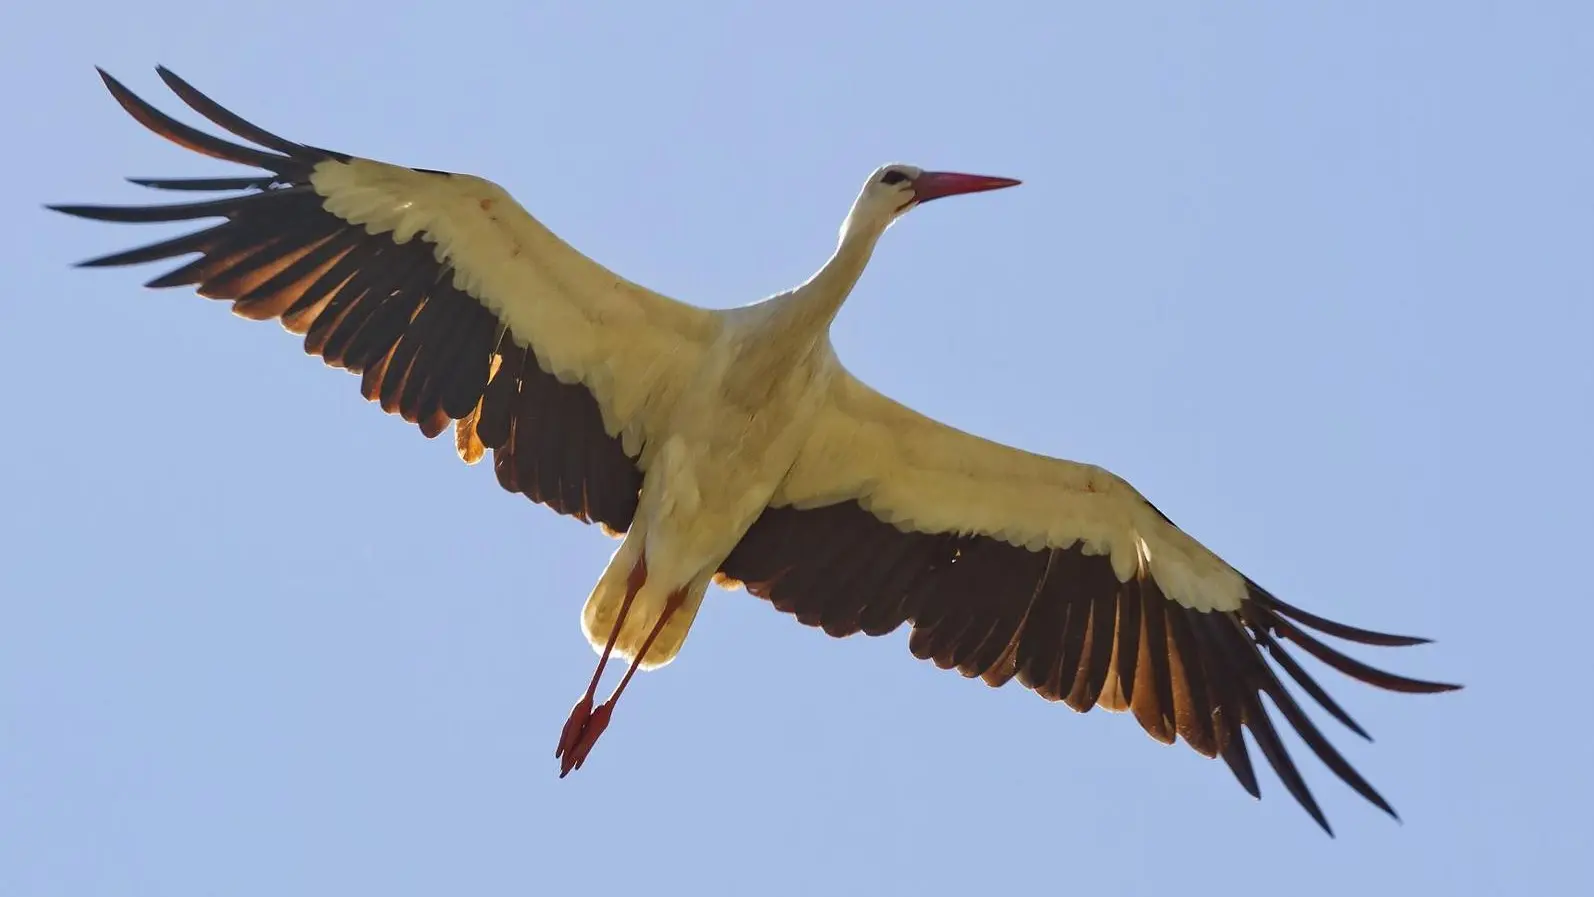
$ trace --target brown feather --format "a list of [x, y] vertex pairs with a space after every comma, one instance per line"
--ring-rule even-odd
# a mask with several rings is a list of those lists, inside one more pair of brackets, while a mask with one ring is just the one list
[[[984, 536], [904, 531], [876, 517], [852, 500], [810, 509], [768, 508], [721, 565], [721, 580], [745, 583], [749, 592], [833, 635], [881, 634], [910, 623], [909, 650], [916, 656], [999, 685], [1015, 677], [1028, 688], [1083, 713], [1097, 705], [1129, 711], [1150, 737], [1167, 744], [1181, 739], [1204, 756], [1222, 758], [1243, 788], [1254, 796], [1260, 792], [1243, 728], [1298, 803], [1327, 831], [1327, 822], [1260, 700], [1264, 693], [1317, 756], [1354, 791], [1384, 810], [1389, 805], [1345, 760], [1305, 716], [1268, 664], [1269, 657], [1299, 682], [1306, 675], [1267, 634], [1270, 628], [1354, 678], [1410, 691], [1446, 688], [1373, 670], [1325, 647], [1284, 618], [1286, 606], [1268, 596], [1245, 603], [1244, 613], [1190, 610], [1167, 598], [1155, 580], [1144, 574], [1120, 583], [1107, 556], [1084, 555], [1079, 546], [1035, 552]], [[1349, 719], [1314, 682], [1306, 690], [1343, 722]], [[1323, 630], [1365, 635], [1365, 631], [1313, 618]]]

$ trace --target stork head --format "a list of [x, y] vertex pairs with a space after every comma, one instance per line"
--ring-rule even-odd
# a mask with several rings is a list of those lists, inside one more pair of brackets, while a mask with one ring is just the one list
[[920, 204], [949, 196], [994, 190], [1019, 185], [1020, 181], [1009, 178], [924, 170], [911, 165], [893, 163], [881, 167], [872, 173], [859, 194], [844, 230], [866, 224], [882, 231], [903, 214]]

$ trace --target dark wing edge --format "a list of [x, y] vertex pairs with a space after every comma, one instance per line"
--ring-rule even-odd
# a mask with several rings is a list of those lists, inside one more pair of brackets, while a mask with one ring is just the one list
[[1450, 691], [1459, 686], [1405, 678], [1361, 663], [1317, 640], [1304, 627], [1354, 642], [1387, 646], [1420, 645], [1425, 639], [1383, 634], [1328, 621], [1288, 605], [1247, 580], [1250, 598], [1239, 612], [1199, 612], [1168, 600], [1150, 577], [1119, 582], [1107, 558], [1069, 549], [1031, 550], [986, 536], [908, 532], [882, 520], [852, 500], [814, 508], [767, 508], [721, 566], [720, 585], [746, 590], [832, 636], [883, 635], [911, 623], [909, 647], [914, 656], [999, 687], [1015, 677], [1027, 688], [1082, 713], [1101, 703], [1131, 713], [1149, 735], [1167, 745], [1180, 738], [1207, 758], [1221, 756], [1244, 789], [1257, 799], [1261, 792], [1241, 730], [1245, 730], [1291, 795], [1331, 837], [1334, 832], [1285, 746], [1262, 700], [1265, 695], [1297, 735], [1340, 780], [1371, 803], [1398, 820], [1395, 809], [1340, 754], [1287, 690], [1269, 659], [1336, 719], [1364, 738], [1371, 738], [1286, 651], [1280, 640], [1289, 640], [1327, 665], [1362, 682], [1392, 691], [1423, 693]]
[[[473, 464], [492, 448], [497, 479], [505, 489], [616, 533], [630, 528], [642, 474], [617, 437], [607, 434], [596, 399], [584, 385], [563, 383], [543, 368], [525, 335], [512, 335], [489, 308], [455, 287], [453, 266], [437, 260], [430, 234], [398, 244], [387, 234], [373, 235], [327, 211], [309, 181], [318, 164], [350, 161], [348, 155], [286, 140], [239, 118], [162, 66], [158, 75], [187, 105], [220, 128], [266, 149], [238, 145], [182, 123], [155, 109], [101, 69], [101, 79], [122, 108], [152, 132], [196, 153], [268, 171], [266, 176], [180, 179], [133, 178], [134, 184], [174, 191], [244, 191], [240, 196], [170, 205], [117, 206], [53, 205], [47, 208], [78, 217], [109, 222], [150, 223], [222, 218], [222, 223], [193, 233], [79, 263], [80, 267], [126, 266], [196, 254], [200, 257], [146, 283], [151, 288], [194, 286], [202, 297], [231, 301], [234, 313], [253, 320], [277, 320], [290, 332], [303, 335], [305, 352], [361, 377], [361, 394], [433, 438], [454, 423], [459, 457]], [[449, 173], [415, 168], [444, 178]]]

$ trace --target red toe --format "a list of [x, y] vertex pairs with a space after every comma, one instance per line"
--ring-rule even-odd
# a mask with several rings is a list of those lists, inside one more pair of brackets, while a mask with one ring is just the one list
[[582, 698], [573, 708], [569, 717], [564, 725], [555, 754], [556, 758], [565, 756], [574, 748], [593, 713], [592, 706], [592, 697], [588, 695]]

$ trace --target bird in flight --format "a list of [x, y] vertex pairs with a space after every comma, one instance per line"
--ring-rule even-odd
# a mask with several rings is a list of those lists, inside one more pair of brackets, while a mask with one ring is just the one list
[[[1281, 739], [1264, 697], [1323, 763], [1356, 793], [1393, 816], [1395, 811], [1327, 739], [1280, 680], [1280, 670], [1342, 725], [1368, 736], [1283, 646], [1286, 641], [1343, 675], [1386, 690], [1427, 694], [1457, 688], [1380, 671], [1323, 642], [1314, 632], [1365, 645], [1408, 646], [1427, 640], [1366, 630], [1320, 617], [1273, 596], [1183, 531], [1124, 480], [1100, 467], [1030, 453], [959, 431], [898, 404], [853, 377], [835, 356], [828, 330], [889, 226], [931, 200], [1016, 186], [1018, 180], [887, 165], [870, 174], [844, 220], [834, 254], [798, 288], [728, 311], [698, 308], [627, 281], [564, 243], [497, 185], [476, 176], [399, 166], [286, 140], [245, 121], [161, 66], [158, 76], [193, 111], [251, 146], [218, 137], [165, 115], [100, 70], [111, 96], [140, 124], [184, 148], [263, 172], [239, 177], [133, 180], [153, 189], [225, 196], [157, 206], [51, 205], [79, 218], [132, 223], [222, 219], [196, 232], [80, 263], [97, 268], [196, 256], [146, 286], [190, 286], [248, 319], [277, 321], [327, 364], [359, 375], [362, 395], [434, 438], [451, 427], [458, 457], [473, 465], [490, 450], [500, 486], [623, 538], [585, 603], [580, 624], [599, 657], [592, 678], [561, 731], [555, 753], [562, 777], [585, 762], [635, 672], [663, 667], [679, 653], [711, 583], [745, 590], [833, 636], [884, 635], [907, 623], [913, 655], [997, 687], [1014, 679], [1051, 701], [1130, 714], [1151, 737], [1221, 758], [1253, 798], [1260, 794], [1243, 729], [1290, 793], [1325, 831], [1333, 831]], [[628, 666], [608, 700], [593, 704], [610, 658]]]

